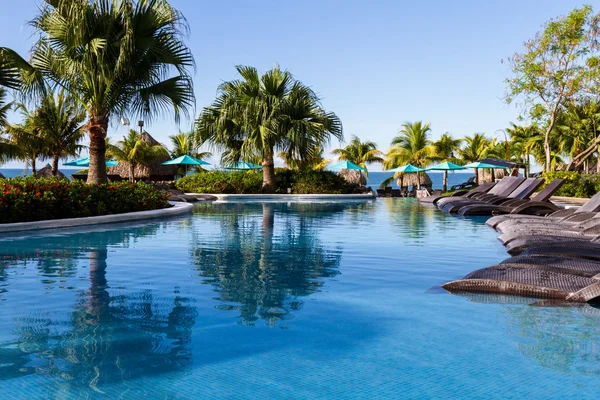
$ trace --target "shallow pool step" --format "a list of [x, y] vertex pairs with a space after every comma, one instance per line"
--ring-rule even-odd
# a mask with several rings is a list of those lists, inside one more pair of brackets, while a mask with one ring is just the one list
[[472, 272], [460, 280], [449, 282], [441, 287], [451, 292], [475, 292], [508, 294], [532, 297], [556, 299], [577, 302], [586, 302], [594, 299], [600, 295], [600, 281], [589, 277], [564, 273], [538, 268], [531, 268], [531, 264], [527, 265], [509, 264], [500, 264]]

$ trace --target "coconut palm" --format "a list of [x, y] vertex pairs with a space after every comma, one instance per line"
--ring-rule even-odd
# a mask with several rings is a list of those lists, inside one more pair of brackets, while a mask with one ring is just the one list
[[37, 173], [36, 163], [38, 158], [43, 158], [46, 154], [46, 146], [37, 120], [35, 111], [30, 111], [21, 103], [18, 108], [20, 109], [23, 117], [23, 123], [19, 124], [5, 124], [5, 130], [10, 137], [10, 147], [11, 158], [20, 160], [25, 163], [25, 170], [27, 170], [28, 165], [31, 166], [33, 176]]
[[284, 161], [286, 166], [291, 169], [300, 170], [305, 170], [309, 169], [314, 170], [323, 170], [331, 160], [324, 158], [323, 154], [323, 150], [321, 146], [317, 146], [310, 153], [310, 155], [306, 156], [302, 159], [296, 154], [290, 154], [286, 152], [282, 152], [278, 153], [278, 157], [279, 157]]
[[[459, 155], [465, 162], [473, 162], [478, 161], [486, 157], [495, 144], [495, 140], [486, 138], [484, 134], [480, 133], [475, 133], [473, 136], [464, 138], [464, 146], [459, 151]], [[475, 177], [477, 182], [479, 182], [479, 178], [478, 169], [475, 169]]]
[[351, 141], [343, 148], [335, 149], [331, 151], [331, 154], [337, 155], [340, 160], [344, 161], [349, 161], [360, 166], [365, 168], [365, 173], [368, 177], [367, 163], [383, 163], [383, 159], [384, 153], [377, 149], [377, 144], [372, 141], [368, 141], [362, 142], [358, 137], [353, 135]]
[[43, 98], [40, 106], [36, 111], [34, 117], [44, 144], [45, 149], [44, 153], [52, 159], [52, 175], [56, 176], [58, 172], [58, 164], [60, 158], [77, 155], [83, 147], [78, 143], [84, 138], [84, 132], [82, 124], [86, 116], [85, 112], [76, 101], [62, 90], [56, 97], [51, 93]]
[[[180, 132], [178, 134], [169, 136], [171, 142], [172, 148], [170, 152], [171, 157], [175, 158], [187, 155], [200, 160], [210, 157], [213, 154], [209, 152], [201, 152], [199, 151], [201, 144], [196, 140], [196, 136], [193, 131], [188, 133]], [[185, 175], [186, 171], [185, 167], [179, 167], [177, 174], [181, 176]], [[197, 169], [202, 170], [201, 166], [197, 166]]]
[[457, 156], [458, 152], [463, 141], [463, 139], [454, 139], [450, 133], [446, 132], [437, 141], [433, 142], [433, 146], [435, 150], [435, 158], [441, 161], [449, 161], [455, 163], [461, 162]]
[[109, 142], [106, 153], [118, 161], [127, 163], [129, 166], [129, 180], [133, 182], [135, 179], [135, 169], [137, 165], [146, 165], [154, 159], [164, 156], [168, 156], [167, 150], [161, 145], [149, 145], [136, 130], [131, 129], [127, 136], [123, 136], [123, 140], [119, 141], [114, 145]]
[[313, 156], [315, 151], [329, 142], [331, 136], [343, 140], [342, 124], [336, 115], [323, 109], [317, 96], [311, 89], [294, 78], [290, 72], [282, 70], [277, 66], [260, 76], [255, 68], [248, 66], [236, 66], [241, 79], [223, 83], [219, 88], [217, 98], [212, 105], [204, 109], [196, 123], [196, 131], [199, 138], [226, 152], [223, 160], [227, 163], [241, 159], [250, 160], [257, 156], [262, 160], [263, 172], [263, 192], [274, 192], [277, 187], [274, 171], [274, 156], [276, 150], [284, 152], [302, 160]]
[[39, 34], [39, 40], [32, 50], [32, 65], [48, 80], [78, 99], [88, 114], [86, 128], [90, 137], [90, 163], [88, 177], [90, 183], [106, 183], [105, 154], [105, 141], [111, 117], [119, 117], [125, 114], [135, 114], [146, 120], [173, 111], [177, 121], [181, 113], [186, 114], [189, 107], [194, 105], [194, 93], [188, 69], [194, 66], [193, 56], [182, 40], [182, 32], [187, 26], [184, 17], [164, 0], [127, 0], [115, 1], [93, 0], [47, 0], [37, 17], [31, 22]]
[[436, 150], [427, 136], [431, 130], [430, 123], [423, 124], [422, 121], [411, 123], [408, 122], [402, 125], [402, 128], [397, 136], [392, 141], [392, 146], [386, 154], [384, 161], [384, 169], [391, 169], [409, 163], [422, 168], [430, 164], [435, 158]]

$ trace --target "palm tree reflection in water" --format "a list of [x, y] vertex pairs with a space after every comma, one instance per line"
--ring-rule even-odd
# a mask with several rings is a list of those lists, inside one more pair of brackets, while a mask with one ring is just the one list
[[[100, 393], [109, 383], [123, 383], [127, 387], [126, 381], [146, 376], [181, 369], [192, 364], [190, 346], [192, 330], [197, 314], [193, 301], [184, 297], [157, 298], [151, 290], [117, 295], [109, 291], [107, 276], [108, 244], [118, 242], [122, 244], [136, 237], [155, 234], [158, 224], [121, 231], [125, 237], [120, 237], [118, 232], [94, 232], [84, 235], [72, 235], [41, 239], [41, 247], [47, 249], [53, 241], [65, 248], [85, 248], [89, 259], [89, 290], [81, 292], [68, 321], [52, 320], [52, 312], [35, 310], [28, 315], [17, 320], [18, 342], [0, 344], [0, 380], [10, 379], [31, 374], [41, 374], [61, 377], [57, 390], [77, 390], [82, 385]], [[20, 258], [34, 259], [38, 256], [35, 251], [28, 255], [20, 252]], [[85, 254], [74, 251], [71, 256], [82, 258]]]
[[192, 251], [202, 282], [213, 285], [218, 293], [218, 299], [225, 304], [218, 305], [217, 309], [238, 311], [240, 315], [240, 324], [255, 325], [257, 321], [264, 320], [270, 326], [292, 318], [292, 313], [302, 308], [303, 304], [301, 298], [319, 291], [324, 284], [323, 278], [338, 276], [342, 252], [341, 245], [326, 246], [320, 235], [321, 228], [335, 224], [336, 219], [345, 218], [349, 209], [362, 208], [366, 204], [318, 203], [256, 203], [252, 204], [215, 204], [197, 209], [197, 211], [218, 220], [221, 226], [220, 233], [216, 236], [207, 237], [200, 232], [195, 235]]

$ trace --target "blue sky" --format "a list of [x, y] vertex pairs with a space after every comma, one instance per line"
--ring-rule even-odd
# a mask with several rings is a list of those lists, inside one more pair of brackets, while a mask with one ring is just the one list
[[[342, 119], [346, 139], [353, 135], [376, 141], [384, 152], [404, 121], [431, 121], [433, 139], [447, 131], [460, 138], [478, 131], [500, 138], [498, 130], [508, 126], [509, 121], [515, 121], [520, 111], [515, 105], [509, 106], [502, 100], [508, 68], [501, 60], [522, 49], [524, 41], [534, 36], [544, 22], [585, 4], [579, 1], [561, 0], [433, 1], [353, 1], [312, 0], [297, 2], [268, 0], [236, 1], [172, 0], [172, 4], [185, 14], [192, 30], [186, 41], [196, 58], [197, 68], [194, 78], [197, 101], [196, 114], [215, 97], [217, 86], [223, 81], [235, 78], [234, 65], [240, 64], [252, 65], [263, 71], [278, 63], [318, 93], [326, 110], [335, 112]], [[0, 46], [10, 47], [25, 55], [30, 47], [32, 30], [26, 23], [36, 12], [39, 2], [30, 0], [0, 0], [3, 12], [0, 16]], [[146, 129], [158, 140], [166, 144], [169, 135], [178, 132], [178, 126], [171, 120], [158, 120]], [[125, 133], [124, 128], [114, 124], [108, 135], [117, 139]], [[185, 130], [191, 126], [191, 121], [182, 121], [181, 128]], [[331, 147], [339, 147], [336, 140]]]

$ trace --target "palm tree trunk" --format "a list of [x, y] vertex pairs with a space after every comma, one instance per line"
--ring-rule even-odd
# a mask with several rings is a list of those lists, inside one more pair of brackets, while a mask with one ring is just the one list
[[37, 172], [36, 163], [36, 157], [32, 157], [31, 161], [32, 175], [33, 176], [35, 177]]
[[109, 118], [105, 115], [98, 115], [91, 113], [87, 126], [90, 138], [90, 160], [87, 183], [91, 183], [100, 184], [107, 183], [106, 164], [105, 154], [106, 152], [106, 143], [105, 141], [107, 133]]
[[447, 189], [448, 171], [444, 171], [443, 178], [443, 192], [447, 192]]
[[52, 174], [55, 178], [57, 176], [58, 170], [59, 157], [58, 155], [54, 155], [53, 157], [52, 168]]
[[129, 180], [130, 182], [134, 182], [135, 180], [135, 165], [131, 163], [129, 163]]
[[478, 169], [476, 168], [474, 169], [475, 175], [475, 182], [478, 184], [480, 184], [479, 179]]
[[263, 171], [263, 182], [262, 193], [275, 193], [277, 186], [274, 168], [274, 160], [273, 149], [271, 149], [265, 153], [262, 163]]

